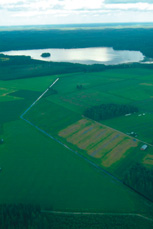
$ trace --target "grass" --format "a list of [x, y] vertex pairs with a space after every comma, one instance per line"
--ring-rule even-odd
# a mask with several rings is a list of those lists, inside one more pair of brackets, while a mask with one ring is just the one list
[[[152, 144], [153, 142], [153, 127], [152, 129], [153, 121], [153, 114], [148, 112], [144, 114], [146, 115], [141, 115], [144, 113], [135, 114], [126, 117], [126, 116], [115, 118], [101, 122], [103, 123], [114, 128], [124, 132], [124, 133], [128, 133], [133, 132], [133, 131], [137, 133], [137, 138], [138, 138], [143, 141], [145, 141]], [[138, 115], [140, 114], [141, 116]]]
[[[148, 143], [152, 143], [152, 97], [152, 89], [147, 90], [147, 94], [145, 88], [151, 88], [152, 74], [151, 70], [142, 70], [134, 68], [135, 69], [124, 69], [109, 70], [98, 73], [80, 73], [63, 75], [54, 87], [57, 93], [51, 95], [48, 93], [31, 111], [26, 114], [26, 118], [39, 127], [67, 144], [68, 143], [71, 148], [78, 151], [97, 164], [121, 179], [123, 179], [125, 171], [128, 170], [131, 165], [137, 162], [146, 164], [144, 159], [147, 154], [152, 154], [152, 146], [148, 147], [147, 151], [143, 152], [139, 149], [145, 143], [138, 141], [138, 143], [134, 141], [124, 134], [120, 136], [118, 130], [124, 133], [136, 132], [138, 136], [137, 138]], [[92, 121], [88, 127], [88, 123], [80, 124], [81, 115], [85, 108], [102, 103], [136, 104], [139, 108], [140, 112], [129, 116], [124, 116], [104, 121], [102, 123], [117, 130], [111, 129], [102, 125], [101, 128], [96, 126]], [[102, 126], [105, 129], [106, 133], [97, 140], [96, 138], [96, 134], [100, 133]], [[82, 89], [78, 89], [76, 85], [82, 85]], [[145, 101], [147, 101], [147, 109], [145, 108]], [[133, 95], [129, 94], [132, 89]], [[145, 74], [147, 78], [143, 78]]]
[[106, 215], [108, 214], [100, 215], [69, 215], [57, 214], [53, 214], [47, 213], [49, 214], [45, 214], [45, 215], [50, 222], [52, 226], [53, 229], [57, 229], [62, 227], [62, 229], [72, 228], [77, 229], [77, 228], [86, 229], [97, 229], [102, 228], [113, 229], [111, 228], [117, 229], [121, 229], [123, 228], [128, 229], [132, 228], [133, 229], [139, 228], [140, 229], [148, 229], [152, 228], [152, 222], [138, 216], [122, 215]]
[[[116, 182], [111, 178], [106, 175], [102, 174], [97, 170], [79, 157], [46, 136], [39, 132], [19, 118], [23, 111], [27, 109], [36, 98], [39, 93], [41, 94], [58, 76], [53, 76], [43, 77], [10, 81], [0, 81], [2, 87], [7, 88], [8, 96], [8, 100], [0, 103], [1, 109], [1, 117], [0, 130], [1, 135], [4, 139], [4, 144], [0, 145], [0, 166], [2, 170], [0, 174], [1, 183], [0, 196], [0, 203], [24, 203], [39, 204], [45, 208], [52, 208], [55, 210], [100, 212], [138, 212], [144, 214], [150, 214], [151, 207], [147, 201], [139, 196], [135, 193], [121, 184]], [[70, 104], [66, 105], [61, 102], [60, 97], [62, 92], [62, 83], [53, 88], [58, 91], [58, 94], [52, 95], [43, 99], [27, 113], [26, 117], [43, 129], [57, 136], [60, 130], [77, 121], [81, 118], [81, 113], [78, 109], [76, 113]], [[71, 88], [70, 84], [64, 83], [63, 87], [65, 90], [63, 96], [70, 93], [66, 91], [66, 84], [68, 89], [76, 92], [77, 74], [65, 75], [65, 79], [69, 79], [74, 77], [73, 90]], [[108, 73], [103, 73], [89, 74], [91, 81], [94, 82], [96, 76], [95, 85], [98, 89], [98, 79], [104, 76], [106, 82]], [[64, 82], [64, 75], [61, 75], [61, 83]], [[86, 83], [88, 74], [83, 76]], [[81, 81], [83, 75], [80, 75], [79, 83]], [[93, 82], [89, 86], [90, 91]]]
[[[153, 141], [152, 136], [153, 132], [151, 126], [152, 126], [153, 98], [153, 85], [152, 87], [153, 79], [153, 75], [152, 70], [146, 69], [133, 68], [125, 69], [118, 69], [108, 70], [103, 72], [97, 73], [73, 74], [71, 77], [71, 74], [61, 78], [59, 82], [55, 85], [54, 89], [56, 89], [58, 93], [54, 95], [46, 97], [46, 99], [77, 113], [82, 114], [86, 108], [94, 105], [98, 105], [104, 103], [130, 104], [138, 107], [141, 114], [145, 113], [146, 115], [144, 117], [140, 117], [136, 114], [129, 117], [121, 117], [101, 122], [114, 128], [123, 131], [125, 134], [131, 130], [137, 132], [138, 136], [142, 141], [146, 141], [150, 143]], [[77, 85], [83, 85], [82, 89], [77, 89]]]
[[[59, 130], [60, 130], [70, 124], [73, 123], [78, 120], [81, 116], [78, 114], [72, 111], [52, 102], [48, 101], [47, 100], [43, 98], [44, 99], [40, 100], [38, 104], [32, 108], [33, 109], [24, 116], [34, 124], [38, 126], [52, 135], [53, 134], [57, 134]], [[46, 121], [47, 119], [47, 123]]]
[[21, 120], [7, 123], [4, 127], [4, 134], [5, 144], [1, 145], [1, 152], [0, 154], [2, 171], [0, 175], [1, 180], [0, 203], [24, 203], [39, 204], [45, 208], [50, 208], [55, 210], [80, 211], [91, 211], [114, 212], [137, 212], [146, 213], [148, 207], [145, 204], [146, 201], [120, 184], [115, 182], [109, 177], [100, 173], [86, 162], [60, 145], [39, 132]]

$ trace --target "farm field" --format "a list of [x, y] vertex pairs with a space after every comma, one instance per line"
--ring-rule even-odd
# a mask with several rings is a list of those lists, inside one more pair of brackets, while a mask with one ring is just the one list
[[59, 136], [60, 136], [64, 138], [69, 142], [73, 144], [78, 146], [81, 149], [85, 150], [87, 154], [94, 158], [96, 158], [99, 164], [103, 166], [112, 170], [113, 167], [117, 164], [124, 163], [123, 160], [130, 154], [134, 154], [135, 152], [135, 148], [136, 148], [140, 147], [140, 143], [139, 141], [135, 141], [129, 137], [121, 133], [110, 128], [93, 121], [86, 119], [82, 119], [77, 122], [69, 126], [65, 129], [59, 132]]
[[[0, 81], [0, 108], [0, 138], [4, 138], [4, 144], [0, 144], [0, 166], [2, 170], [0, 173], [1, 184], [0, 195], [0, 204], [6, 203], [11, 204], [22, 203], [39, 204], [42, 209], [49, 209], [65, 211], [101, 212], [136, 213], [151, 216], [152, 204], [124, 185], [118, 182], [111, 177], [99, 171], [87, 162], [34, 128], [27, 123], [20, 119], [20, 115], [46, 90], [57, 77], [61, 78], [54, 86], [54, 90], [47, 93], [25, 116], [25, 118], [55, 137], [56, 137], [65, 144], [67, 142], [64, 136], [58, 136], [64, 129], [68, 128], [81, 120], [85, 119], [82, 115], [84, 109], [87, 105], [98, 104], [112, 100], [116, 103], [128, 103], [128, 99], [120, 99], [116, 96], [114, 96], [101, 89], [97, 90], [96, 87], [100, 87], [99, 82], [106, 85], [110, 83], [113, 88], [113, 81], [117, 85], [118, 80], [122, 84], [124, 80], [119, 77], [114, 79], [109, 77], [112, 71], [110, 69], [110, 73], [106, 71], [99, 73], [87, 73], [46, 76], [33, 78], [4, 81]], [[134, 161], [138, 161], [139, 150], [133, 154], [133, 147], [137, 148], [136, 143], [132, 142], [134, 145], [124, 154], [128, 160], [122, 159], [123, 163], [118, 162], [106, 168], [117, 176]], [[86, 153], [84, 147], [90, 148], [87, 140], [80, 150], [76, 144], [68, 143], [72, 149], [77, 150], [88, 158], [92, 157]], [[104, 125], [96, 124], [95, 131], [100, 133], [101, 129], [105, 129]], [[84, 81], [84, 87], [82, 91], [75, 88], [77, 84], [83, 84]], [[107, 130], [113, 138], [117, 135], [118, 132]], [[117, 141], [121, 140], [128, 141], [128, 137], [119, 136]], [[99, 165], [98, 158], [93, 157], [93, 161]], [[108, 150], [113, 150], [113, 144], [109, 144]], [[74, 100], [71, 104], [70, 99], [74, 92]], [[146, 152], [143, 152], [141, 159], [145, 158]], [[151, 154], [149, 147], [147, 153]], [[89, 133], [85, 133], [88, 139]], [[88, 123], [92, 126], [94, 124]]]
[[[118, 212], [122, 211], [125, 212], [137, 211], [135, 205], [141, 206], [142, 212], [144, 211], [143, 200], [141, 200], [139, 204], [139, 197], [135, 204], [135, 201], [137, 195], [131, 192], [120, 184], [116, 183], [111, 179], [105, 175], [99, 173], [92, 167], [75, 155], [71, 153], [60, 145], [38, 132], [32, 127], [25, 123], [19, 120], [20, 121], [11, 122], [7, 123], [4, 127], [6, 145], [1, 146], [1, 166], [3, 170], [0, 175], [1, 177], [0, 203], [24, 203], [39, 204], [44, 208], [48, 208], [56, 210], [81, 211], [108, 211], [115, 212], [116, 210], [117, 199], [122, 195], [124, 197], [118, 207]], [[112, 195], [112, 190], [114, 190], [114, 194]], [[109, 203], [105, 200], [109, 199]]]
[[[88, 65], [35, 60], [24, 56], [6, 56], [0, 53], [0, 216], [1, 226], [5, 228], [5, 224], [8, 228], [13, 220], [13, 229], [16, 222], [19, 228], [28, 219], [28, 224], [33, 228], [39, 224], [39, 228], [78, 228], [83, 229], [88, 228], [126, 228], [132, 229], [136, 228], [149, 229], [153, 228], [153, 96], [153, 64], [129, 63], [105, 66], [100, 64]], [[140, 51], [144, 57], [144, 62], [152, 62], [153, 54], [152, 36], [153, 32], [152, 25], [147, 23], [143, 25], [126, 24], [127, 29], [121, 24], [101, 27], [100, 25], [91, 25], [80, 28], [80, 25], [53, 28], [48, 26], [28, 27], [0, 28], [0, 51], [57, 48], [69, 49], [95, 47], [109, 47], [117, 51]]]
[[152, 130], [153, 120], [153, 113], [146, 112], [146, 113], [141, 112], [137, 114], [133, 114], [129, 116], [123, 116], [118, 118], [114, 118], [110, 120], [106, 120], [102, 122], [103, 124], [108, 125], [125, 133], [135, 132], [137, 134], [137, 138], [138, 138], [151, 144], [153, 144]]
[[[132, 191], [108, 176], [99, 172], [89, 164], [68, 150], [35, 129], [19, 118], [23, 112], [41, 93], [49, 85], [55, 80], [56, 76], [52, 77], [42, 77], [34, 79], [7, 81], [0, 81], [2, 87], [7, 89], [10, 93], [6, 95], [8, 101], [4, 101], [0, 104], [3, 109], [1, 109], [1, 130], [0, 135], [4, 140], [4, 144], [0, 145], [0, 165], [2, 169], [0, 176], [1, 183], [0, 196], [0, 203], [21, 203], [40, 204], [43, 209], [48, 208], [56, 210], [103, 212], [138, 212], [144, 214], [150, 214], [150, 204], [145, 200]], [[71, 121], [77, 121], [78, 117]]]
[[[153, 131], [151, 127], [152, 125], [152, 89], [146, 92], [145, 86], [148, 87], [148, 83], [141, 83], [151, 81], [152, 71], [143, 69], [140, 75], [140, 69], [134, 69], [129, 68], [125, 69], [108, 70], [100, 73], [79, 73], [62, 75], [59, 80], [54, 86], [54, 90], [49, 90], [45, 95], [25, 116], [25, 118], [41, 129], [62, 142], [62, 144], [67, 145], [73, 150], [78, 151], [79, 153], [106, 170], [116, 177], [124, 181], [124, 177], [135, 164], [135, 163], [139, 163], [152, 170], [151, 158], [153, 153], [152, 142], [152, 135]], [[106, 120], [102, 121], [99, 124], [93, 121], [85, 119], [82, 115], [83, 115], [85, 109], [92, 106], [101, 104], [103, 103], [107, 104], [110, 103], [135, 105], [139, 108], [139, 112], [132, 114]], [[139, 101], [137, 96], [132, 98], [130, 94], [130, 90], [134, 92], [135, 89], [140, 90], [141, 94]], [[145, 144], [149, 145], [146, 151], [139, 150]], [[129, 136], [131, 132], [136, 132], [136, 137]], [[119, 94], [118, 91], [122, 90], [124, 88], [125, 93]], [[145, 160], [147, 155], [149, 155], [149, 159]], [[144, 79], [144, 75], [146, 75], [145, 82]], [[77, 87], [81, 84], [81, 88]]]
[[[122, 117], [111, 119], [101, 122], [125, 133], [135, 131], [139, 139], [146, 142], [151, 143], [153, 142], [153, 131], [151, 127], [153, 123], [152, 119], [153, 113], [153, 75], [152, 70], [148, 69], [128, 68], [126, 69], [117, 69], [109, 70], [102, 72], [98, 73], [74, 74], [72, 78], [71, 75], [67, 75], [61, 78], [59, 82], [55, 85], [54, 89], [57, 90], [57, 94], [52, 95], [47, 97], [47, 101], [48, 100], [65, 107], [77, 113], [83, 114], [84, 110], [89, 107], [96, 105], [99, 105], [103, 103], [129, 104], [138, 107], [139, 111], [138, 113], [127, 117]], [[82, 89], [77, 89], [77, 85], [82, 85]]]

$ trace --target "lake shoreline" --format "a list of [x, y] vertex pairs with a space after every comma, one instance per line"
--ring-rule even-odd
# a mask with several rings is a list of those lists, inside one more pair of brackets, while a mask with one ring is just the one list
[[[44, 61], [61, 62], [75, 63], [88, 65], [99, 64], [110, 65], [114, 65], [130, 63], [137, 63], [145, 60], [145, 56], [139, 51], [119, 50], [115, 50], [111, 47], [92, 47], [91, 48], [87, 48], [65, 49], [40, 49], [20, 50], [16, 50], [1, 52], [0, 53], [1, 54], [12, 56], [30, 56], [31, 58], [32, 59]], [[41, 56], [43, 52], [48, 53], [52, 53], [51, 57], [44, 58]]]

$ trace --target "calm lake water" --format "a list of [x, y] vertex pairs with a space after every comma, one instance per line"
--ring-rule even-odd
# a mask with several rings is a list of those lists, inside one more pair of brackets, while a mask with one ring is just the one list
[[[18, 55], [31, 56], [32, 59], [42, 60], [44, 61], [63, 62], [67, 62], [85, 64], [89, 65], [96, 64], [114, 65], [124, 63], [134, 62], [138, 62], [143, 61], [144, 57], [142, 53], [138, 51], [117, 51], [112, 48], [102, 47], [98, 47], [100, 48], [88, 48], [68, 49], [46, 49], [30, 50], [10, 51], [6, 52], [2, 52], [3, 54], [8, 55]], [[45, 58], [41, 57], [41, 54], [46, 52], [51, 54], [51, 56], [47, 58]]]

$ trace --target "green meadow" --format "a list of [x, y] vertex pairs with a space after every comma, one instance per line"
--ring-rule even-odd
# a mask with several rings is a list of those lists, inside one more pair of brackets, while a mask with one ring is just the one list
[[[86, 161], [79, 157], [32, 126], [20, 119], [20, 115], [46, 90], [57, 77], [61, 78], [53, 88], [58, 92], [54, 95], [50, 91], [24, 116], [30, 121], [52, 135], [57, 136], [60, 130], [81, 119], [84, 108], [93, 105], [105, 102], [124, 103], [132, 103], [129, 98], [121, 98], [117, 95], [110, 93], [110, 90], [118, 90], [122, 87], [128, 88], [133, 86], [133, 81], [136, 85], [141, 81], [137, 77], [133, 80], [130, 72], [127, 72], [123, 78], [121, 77], [122, 73], [120, 69], [115, 71], [111, 70], [98, 73], [83, 73], [47, 76], [23, 79], [4, 81], [0, 81], [0, 137], [4, 139], [4, 143], [0, 145], [0, 166], [2, 169], [0, 173], [1, 188], [0, 189], [0, 204], [6, 203], [10, 204], [23, 203], [38, 204], [44, 209], [71, 211], [117, 213], [137, 213], [151, 216], [152, 204], [148, 201], [127, 187], [95, 168]], [[82, 84], [84, 89], [80, 90], [76, 88], [77, 84]]]
[[77, 211], [110, 212], [140, 212], [145, 214], [149, 208], [146, 204], [145, 199], [139, 197], [139, 196], [115, 181], [110, 177], [98, 172], [96, 169], [80, 158], [60, 145], [39, 132], [21, 120], [10, 122], [4, 125], [4, 133], [5, 144], [1, 148], [1, 164], [2, 170], [0, 175], [1, 177], [0, 203], [23, 203], [40, 204], [42, 208], [47, 208], [55, 210]]
[[[1, 223], [5, 228], [3, 218], [9, 227], [9, 219], [23, 219], [22, 210], [26, 216], [25, 206], [34, 206], [40, 212], [37, 216], [31, 212], [34, 223], [30, 228], [34, 228], [43, 220], [39, 228], [83, 228], [132, 228], [149, 229], [153, 228], [153, 132], [153, 64], [130, 63], [119, 65], [107, 66], [98, 64], [92, 65], [86, 65], [67, 63], [58, 63], [33, 60], [29, 57], [7, 56], [0, 54], [0, 219]], [[48, 26], [17, 28], [7, 28], [0, 28], [0, 51], [13, 50], [22, 50], [46, 48], [73, 48], [96, 47], [111, 47], [115, 50], [138, 50], [145, 56], [145, 61], [152, 61], [153, 55], [152, 39], [153, 31], [151, 24], [139, 25], [127, 24], [128, 30], [121, 24], [117, 26], [113, 24], [109, 26], [105, 25], [92, 25], [80, 27], [80, 25], [54, 28]], [[86, 109], [103, 104], [108, 105], [112, 103], [119, 105], [128, 105], [138, 108], [138, 112], [97, 122], [85, 117], [84, 113]], [[22, 117], [22, 115], [33, 103], [58, 77], [59, 79], [55, 85]], [[145, 144], [149, 145], [147, 149], [142, 151], [141, 146]], [[10, 211], [6, 214], [2, 214], [7, 207]], [[132, 131], [135, 135], [129, 136]], [[49, 222], [49, 226], [43, 227]], [[17, 209], [12, 215], [11, 212]]]
[[[152, 155], [153, 151], [152, 145], [153, 141], [153, 128], [152, 130], [153, 118], [152, 108], [153, 102], [153, 74], [151, 69], [146, 69], [132, 68], [132, 64], [129, 68], [121, 69], [122, 68], [106, 70], [102, 72], [83, 73], [69, 74], [61, 75], [59, 81], [54, 86], [54, 92], [50, 89], [44, 96], [25, 116], [25, 118], [32, 122], [32, 123], [69, 146], [84, 155], [90, 160], [102, 167], [123, 181], [126, 173], [135, 163], [142, 163], [147, 154]], [[60, 136], [59, 135], [60, 132], [70, 126], [82, 119], [85, 109], [97, 105], [103, 104], [104, 103], [127, 104], [137, 106], [140, 112], [102, 121], [101, 124], [103, 124], [114, 129], [128, 135], [132, 132], [136, 132], [136, 137], [138, 144], [136, 148], [131, 148], [122, 156], [122, 160], [116, 161], [116, 163], [111, 166], [106, 168], [96, 159], [91, 156], [87, 155], [85, 148], [81, 149]], [[140, 149], [143, 144], [150, 144], [145, 152], [140, 150]], [[107, 156], [111, 158], [110, 151], [109, 149]], [[88, 138], [93, 138], [92, 132]], [[111, 149], [115, 148], [115, 143], [110, 148]], [[97, 148], [100, 147], [100, 143], [98, 143]], [[81, 84], [81, 88], [77, 87]], [[116, 151], [112, 151], [115, 155]], [[106, 164], [109, 164], [108, 159]]]
[[[104, 121], [102, 123], [121, 131], [125, 133], [132, 132], [132, 131], [136, 132], [139, 139], [146, 142], [151, 143], [153, 142], [153, 130], [151, 127], [153, 123], [152, 119], [153, 115], [153, 74], [152, 70], [148, 69], [143, 69], [136, 68], [132, 68], [121, 69], [105, 70], [104, 72], [94, 73], [80, 73], [63, 75], [54, 87], [57, 92], [58, 93], [50, 95], [49, 91], [44, 100], [47, 100], [45, 103], [54, 103], [46, 108], [43, 101], [40, 102], [37, 107], [30, 111], [29, 115], [32, 114], [31, 112], [35, 112], [34, 109], [38, 110], [40, 105], [44, 107], [39, 109], [44, 111], [47, 109], [51, 109], [56, 104], [67, 109], [79, 114], [82, 115], [85, 109], [92, 106], [97, 105], [104, 103], [109, 103], [128, 104], [137, 106], [139, 109], [139, 113], [131, 115], [127, 117], [121, 117]], [[82, 85], [82, 89], [77, 89], [77, 85]], [[33, 119], [35, 119], [33, 115], [31, 115]], [[39, 116], [41, 114], [35, 114]]]

